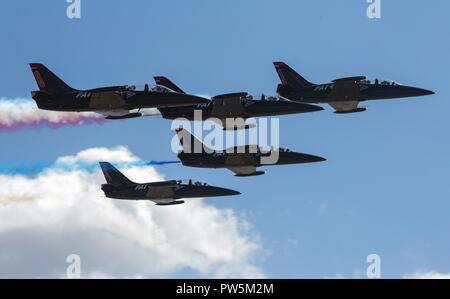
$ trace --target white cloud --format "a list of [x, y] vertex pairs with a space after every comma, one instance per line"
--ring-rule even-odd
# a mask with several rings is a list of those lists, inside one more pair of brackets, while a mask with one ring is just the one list
[[[64, 171], [57, 168], [49, 168], [33, 177], [0, 175], [0, 277], [64, 277], [67, 266], [66, 257], [71, 254], [77, 254], [81, 257], [82, 277], [175, 277], [186, 271], [202, 277], [263, 277], [263, 273], [255, 264], [253, 257], [259, 252], [260, 247], [246, 221], [229, 209], [218, 209], [201, 200], [188, 200], [185, 205], [160, 207], [146, 201], [118, 201], [105, 198], [99, 186], [105, 181], [100, 171], [92, 173], [81, 170]], [[84, 162], [107, 160], [114, 162], [127, 162], [140, 160], [124, 147], [112, 149], [100, 148], [89, 149], [69, 157], [62, 157], [57, 161]], [[154, 168], [146, 166], [125, 169], [124, 173], [137, 182], [164, 180]]]
[[446, 273], [439, 273], [435, 271], [418, 271], [412, 274], [405, 275], [404, 278], [409, 279], [450, 279], [450, 273], [444, 274]]

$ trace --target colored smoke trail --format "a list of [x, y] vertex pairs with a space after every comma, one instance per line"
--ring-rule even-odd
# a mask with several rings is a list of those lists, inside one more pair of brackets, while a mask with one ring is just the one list
[[[54, 170], [66, 172], [75, 171], [79, 170], [80, 171], [92, 172], [99, 171], [101, 166], [96, 162], [79, 161], [75, 162], [61, 161], [52, 162], [42, 161], [38, 162], [22, 163], [12, 162], [0, 162], [0, 174], [17, 175], [34, 175], [47, 170]], [[180, 161], [157, 161], [154, 160], [150, 161], [142, 161], [126, 162], [112, 163], [117, 169], [148, 166], [161, 166], [171, 164], [180, 164]]]
[[171, 164], [179, 164], [182, 162], [178, 160], [172, 161], [152, 161], [154, 160], [151, 161], [146, 163], [145, 165], [148, 166], [155, 166]]
[[90, 112], [76, 113], [78, 112], [59, 112], [47, 111], [39, 109], [38, 108], [33, 100], [24, 98], [10, 99], [2, 97], [0, 99], [0, 132], [12, 132], [27, 129], [36, 129], [44, 127], [47, 127], [55, 129], [65, 126], [76, 126], [92, 124], [101, 124], [107, 122], [102, 115]]

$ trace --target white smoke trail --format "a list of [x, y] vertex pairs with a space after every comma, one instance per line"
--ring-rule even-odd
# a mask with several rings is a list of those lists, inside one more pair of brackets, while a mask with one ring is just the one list
[[81, 113], [75, 112], [59, 112], [47, 111], [39, 109], [33, 100], [25, 98], [8, 99], [4, 97], [0, 97], [0, 132], [4, 132], [15, 131], [23, 129], [34, 129], [42, 127], [58, 128], [62, 126], [73, 126], [89, 124], [100, 124], [105, 122], [104, 116], [91, 112], [85, 112]]

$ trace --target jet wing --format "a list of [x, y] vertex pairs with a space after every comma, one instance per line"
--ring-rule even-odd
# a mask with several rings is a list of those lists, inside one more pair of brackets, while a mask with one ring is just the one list
[[347, 111], [356, 109], [358, 105], [358, 101], [350, 101], [346, 102], [342, 101], [338, 101], [340, 102], [331, 102], [329, 103], [331, 107], [332, 107], [337, 111]]
[[366, 108], [358, 108], [359, 101], [337, 101], [335, 102], [330, 102], [329, 105], [335, 109], [335, 113], [339, 114], [350, 113], [361, 112], [366, 111]]
[[362, 100], [360, 89], [358, 85], [355, 81], [339, 81], [335, 83], [328, 96], [330, 100], [331, 98], [335, 102], [339, 102], [339, 106], [343, 107], [336, 110], [349, 110], [352, 106], [354, 110], [357, 105], [358, 101]]
[[213, 108], [211, 112], [211, 116], [221, 119], [230, 118], [234, 118], [238, 115], [245, 115], [245, 110], [242, 104], [242, 99], [249, 95], [246, 93], [232, 93], [230, 94], [219, 95], [212, 98], [213, 104]]
[[265, 174], [265, 172], [263, 171], [258, 171], [256, 170], [256, 166], [239, 166], [237, 167], [227, 167], [229, 170], [235, 173], [235, 176], [242, 176], [240, 177], [249, 176], [253, 176]]
[[96, 112], [106, 117], [105, 118], [105, 119], [112, 120], [124, 119], [141, 117], [142, 115], [142, 113], [138, 112], [132, 112], [128, 110], [113, 110], [109, 111], [98, 111]]

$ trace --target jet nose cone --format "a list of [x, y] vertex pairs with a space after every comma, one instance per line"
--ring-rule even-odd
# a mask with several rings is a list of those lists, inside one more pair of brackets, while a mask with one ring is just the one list
[[422, 89], [423, 96], [424, 95], [433, 95], [436, 93], [430, 90]]
[[318, 156], [301, 153], [293, 152], [289, 152], [287, 153], [280, 153], [279, 160], [279, 164], [294, 164], [322, 162], [327, 160], [325, 158]]
[[322, 157], [313, 155], [305, 154], [298, 154], [298, 159], [302, 159], [305, 163], [309, 163], [320, 162], [326, 161], [326, 159]]
[[241, 193], [237, 191], [230, 189], [222, 188], [220, 188], [217, 190], [220, 195], [223, 196], [228, 196], [241, 195]]
[[424, 96], [436, 94], [433, 91], [425, 89], [418, 88], [414, 88], [412, 91], [413, 95], [416, 96]]
[[312, 156], [311, 158], [311, 162], [323, 162], [327, 161], [327, 159], [319, 156]]

